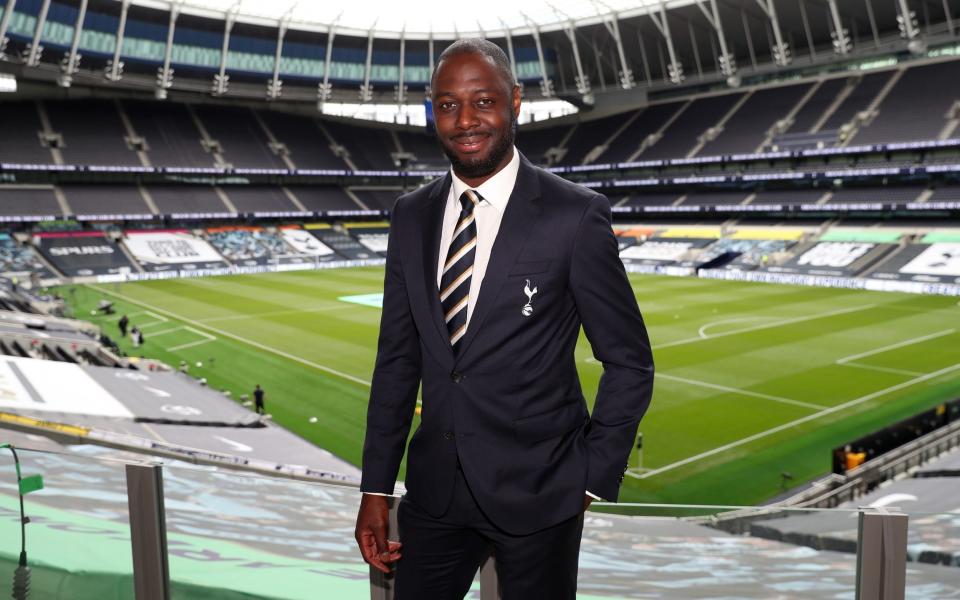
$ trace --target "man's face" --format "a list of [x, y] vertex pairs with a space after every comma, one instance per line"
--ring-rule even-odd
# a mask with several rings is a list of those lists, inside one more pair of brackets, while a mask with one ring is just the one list
[[433, 108], [438, 138], [445, 153], [451, 161], [455, 173], [471, 185], [479, 185], [509, 162], [514, 139], [514, 124], [519, 113], [520, 97], [518, 88], [511, 89], [491, 60], [481, 54], [463, 53], [445, 58], [439, 66], [433, 84]]

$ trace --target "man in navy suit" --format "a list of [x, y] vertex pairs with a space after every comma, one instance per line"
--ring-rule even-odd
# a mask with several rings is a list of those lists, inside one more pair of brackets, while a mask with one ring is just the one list
[[[504, 599], [574, 598], [583, 514], [593, 498], [616, 501], [637, 429], [652, 396], [653, 364], [648, 337], [612, 233], [609, 203], [603, 196], [533, 166], [513, 147], [514, 131], [522, 100], [503, 50], [487, 40], [458, 40], [441, 55], [431, 84], [437, 136], [452, 165], [450, 174], [398, 199], [391, 221], [378, 352], [369, 403], [356, 537], [365, 561], [385, 572], [396, 563], [396, 598], [434, 600], [463, 598], [488, 548], [492, 548]], [[581, 326], [604, 369], [592, 414], [588, 413], [573, 355]], [[422, 382], [422, 422], [409, 443], [405, 496], [399, 506], [399, 532], [387, 532], [387, 493], [392, 495]]]

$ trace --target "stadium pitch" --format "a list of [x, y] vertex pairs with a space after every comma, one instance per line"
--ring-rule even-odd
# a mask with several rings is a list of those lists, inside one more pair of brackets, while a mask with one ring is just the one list
[[[960, 308], [955, 298], [634, 275], [630, 277], [653, 342], [657, 371], [653, 405], [642, 423], [643, 455], [634, 457], [620, 501], [729, 504], [754, 504], [830, 471], [830, 449], [960, 394]], [[347, 269], [66, 287], [60, 289], [79, 317], [99, 323], [107, 335], [118, 339], [117, 318], [124, 313], [144, 331], [145, 345], [135, 350], [128, 339], [118, 341], [126, 353], [161, 359], [175, 367], [185, 360], [193, 376], [206, 378], [211, 387], [229, 391], [235, 400], [260, 383], [266, 391], [266, 409], [280, 425], [358, 465], [380, 315], [376, 295], [382, 291], [382, 268]], [[591, 405], [601, 371], [582, 335], [577, 355], [584, 390]], [[91, 315], [98, 300], [114, 300], [117, 315]]]

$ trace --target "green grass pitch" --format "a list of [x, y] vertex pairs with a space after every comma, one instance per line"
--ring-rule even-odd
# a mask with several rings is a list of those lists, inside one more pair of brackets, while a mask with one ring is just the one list
[[[960, 394], [960, 308], [955, 298], [636, 275], [630, 277], [654, 346], [657, 374], [653, 403], [640, 428], [644, 436], [642, 460], [625, 479], [620, 501], [744, 504], [757, 503], [780, 493], [784, 471], [795, 485], [827, 473], [832, 448]], [[228, 390], [236, 400], [259, 383], [265, 388], [267, 409], [279, 424], [358, 465], [380, 314], [379, 308], [341, 301], [339, 297], [382, 292], [382, 268], [357, 268], [61, 288], [79, 317], [99, 323], [107, 334], [119, 338], [115, 317], [94, 317], [89, 312], [100, 298], [109, 298], [145, 331], [146, 345], [135, 351], [126, 339], [120, 345], [130, 354], [158, 358], [174, 366], [186, 359], [194, 376], [206, 378], [212, 388]], [[601, 370], [582, 335], [577, 354], [584, 389], [591, 406]]]

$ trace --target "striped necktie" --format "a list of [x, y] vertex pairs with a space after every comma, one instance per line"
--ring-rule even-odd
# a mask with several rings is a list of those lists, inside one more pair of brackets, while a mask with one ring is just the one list
[[483, 199], [474, 190], [465, 190], [458, 199], [462, 207], [457, 224], [452, 236], [439, 287], [441, 303], [449, 333], [449, 339], [455, 354], [458, 350], [458, 343], [466, 332], [470, 288], [476, 251], [477, 233], [474, 211], [475, 206]]

